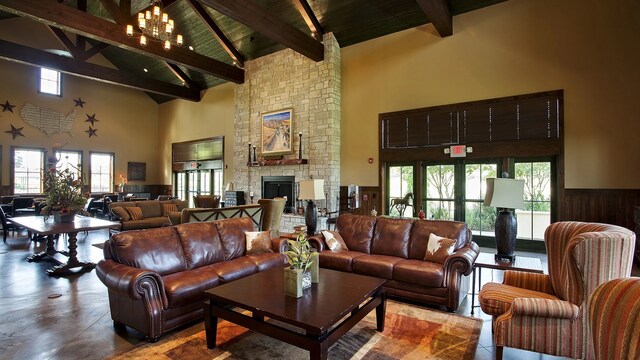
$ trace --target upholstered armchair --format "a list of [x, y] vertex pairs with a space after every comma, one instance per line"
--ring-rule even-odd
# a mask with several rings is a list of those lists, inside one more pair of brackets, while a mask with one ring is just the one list
[[635, 241], [634, 233], [622, 227], [606, 224], [575, 222], [559, 222], [550, 225], [545, 232], [545, 242], [548, 258], [548, 275], [507, 271], [502, 284], [488, 283], [480, 290], [479, 299], [483, 311], [493, 316], [494, 339], [497, 347], [496, 359], [502, 359], [503, 347], [510, 347], [559, 356], [586, 359], [594, 358], [588, 325], [589, 297], [599, 285], [609, 280], [630, 275]]
[[218, 195], [194, 195], [193, 200], [194, 198], [194, 201], [195, 207], [200, 208], [218, 208], [220, 205], [220, 196]]
[[266, 231], [275, 230], [275, 231], [279, 230], [280, 226], [281, 219], [286, 203], [286, 198], [278, 197], [273, 199], [259, 199], [258, 202], [262, 208], [262, 215], [260, 225], [261, 230]]
[[609, 281], [599, 286], [592, 295], [589, 301], [589, 326], [593, 344], [595, 359], [600, 360], [640, 359], [640, 338], [639, 334], [640, 328], [640, 278], [622, 278]]

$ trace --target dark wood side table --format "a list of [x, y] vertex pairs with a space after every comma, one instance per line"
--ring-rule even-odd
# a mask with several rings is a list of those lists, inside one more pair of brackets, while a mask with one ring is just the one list
[[504, 262], [495, 260], [494, 254], [480, 252], [473, 266], [472, 291], [471, 315], [474, 315], [474, 308], [479, 306], [475, 305], [476, 272], [479, 268], [478, 281], [478, 289], [481, 285], [481, 269], [485, 268], [497, 270], [511, 270], [535, 273], [543, 273], [542, 261], [538, 258], [521, 256], [517, 255], [515, 261], [511, 262]]

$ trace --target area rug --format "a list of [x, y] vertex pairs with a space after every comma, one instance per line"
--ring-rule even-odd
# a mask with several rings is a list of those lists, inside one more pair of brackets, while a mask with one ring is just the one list
[[[385, 327], [382, 333], [376, 331], [375, 310], [371, 313], [331, 347], [328, 355], [329, 359], [441, 359], [470, 360], [474, 358], [482, 325], [482, 320], [448, 313], [388, 300]], [[112, 360], [135, 359], [154, 359], [173, 360], [184, 359], [197, 360], [212, 359], [243, 360], [284, 359], [309, 359], [309, 352], [263, 335], [256, 333], [221, 319], [218, 323], [217, 347], [212, 350], [207, 350], [204, 330], [195, 331], [191, 328], [164, 338], [155, 344], [148, 343], [130, 351], [108, 358]]]

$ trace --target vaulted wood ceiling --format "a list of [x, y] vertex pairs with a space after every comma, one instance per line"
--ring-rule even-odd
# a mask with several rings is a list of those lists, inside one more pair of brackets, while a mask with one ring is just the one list
[[[323, 56], [322, 34], [332, 32], [343, 47], [431, 22], [441, 37], [455, 35], [452, 16], [489, 6], [506, 0], [163, 0], [164, 9], [175, 22], [176, 30], [184, 35], [185, 45], [166, 51], [155, 41], [142, 48], [136, 39], [125, 36], [125, 24], [135, 24], [135, 15], [149, 6], [150, 0], [0, 0], [0, 20], [18, 16], [27, 17], [48, 26], [73, 57], [61, 56], [2, 40], [0, 35], [0, 59], [53, 68], [76, 75], [142, 90], [159, 103], [176, 98], [200, 101], [201, 90], [229, 81], [241, 84], [244, 80], [243, 63], [288, 47], [315, 61], [321, 61]], [[86, 61], [97, 53], [101, 54], [118, 69], [109, 68]]]

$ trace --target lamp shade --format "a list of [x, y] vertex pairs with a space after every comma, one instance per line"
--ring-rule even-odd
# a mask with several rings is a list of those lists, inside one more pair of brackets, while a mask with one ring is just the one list
[[324, 179], [314, 179], [310, 180], [304, 180], [300, 181], [299, 200], [321, 200], [325, 199], [324, 192]]
[[484, 205], [498, 208], [517, 209], [524, 209], [524, 180], [501, 178], [486, 178], [487, 185], [486, 194], [484, 201]]

